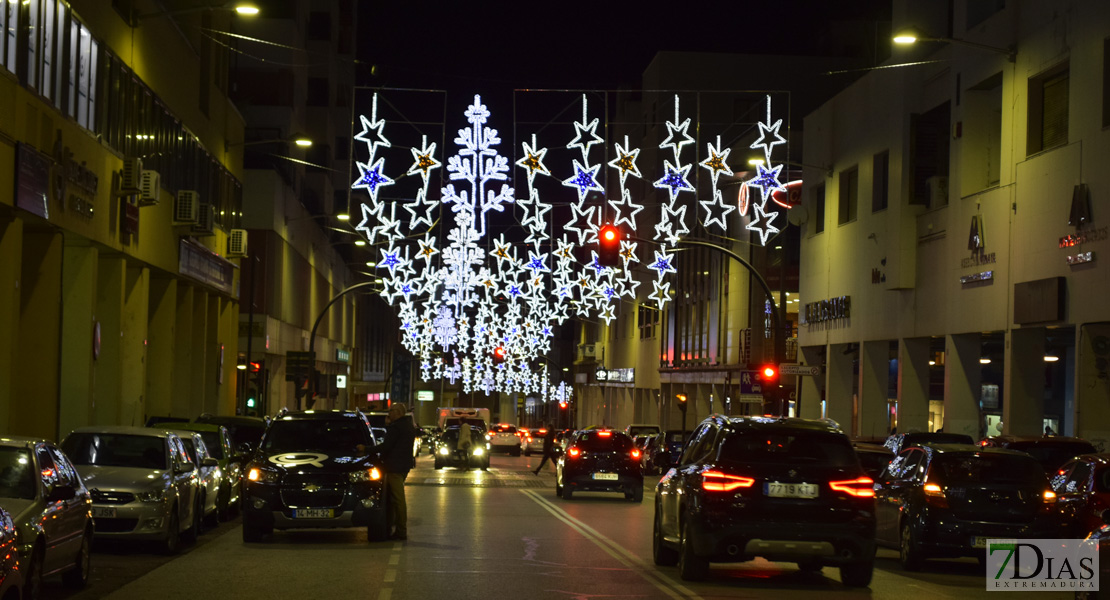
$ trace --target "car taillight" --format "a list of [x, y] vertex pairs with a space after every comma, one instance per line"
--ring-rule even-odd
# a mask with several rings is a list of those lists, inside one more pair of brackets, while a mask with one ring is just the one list
[[567, 450], [567, 455], [572, 458], [578, 458], [581, 454], [581, 450], [576, 447], [572, 447]]
[[702, 489], [708, 491], [723, 492], [727, 492], [735, 490], [739, 488], [749, 488], [754, 484], [755, 480], [749, 477], [730, 475], [717, 471], [706, 471], [702, 473]]
[[611, 437], [612, 433], [611, 431], [598, 431], [598, 436], [601, 437], [606, 438]]
[[874, 481], [868, 477], [861, 477], [853, 480], [835, 481], [829, 483], [830, 487], [835, 491], [843, 492], [855, 497], [859, 497], [863, 498], [875, 496], [874, 487]]
[[641, 454], [640, 450], [636, 449], [632, 449], [630, 455], [631, 453], [631, 458], [638, 461], [640, 458]]
[[923, 488], [925, 499], [927, 504], [940, 508], [948, 508], [947, 499], [942, 487], [938, 484], [934, 483], [926, 483]]
[[980, 446], [985, 447], [989, 445], [989, 441], [985, 439], [980, 441]]
[[1057, 500], [1057, 496], [1054, 492], [1050, 490], [1046, 490], [1043, 494], [1043, 502], [1046, 504], [1054, 504]]

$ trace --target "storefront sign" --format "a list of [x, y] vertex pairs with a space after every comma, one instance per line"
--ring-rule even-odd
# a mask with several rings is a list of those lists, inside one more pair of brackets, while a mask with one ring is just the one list
[[827, 321], [850, 318], [850, 306], [851, 308], [850, 296], [843, 296], [839, 297], [806, 304], [804, 312], [806, 324], [810, 324]]
[[49, 175], [51, 164], [50, 158], [40, 153], [33, 147], [23, 143], [18, 143], [16, 155], [16, 181], [15, 202], [16, 206], [41, 217], [49, 220], [48, 192]]
[[1106, 227], [1100, 227], [1083, 230], [1060, 238], [1058, 248], [1067, 248], [1098, 241], [1104, 241], [1110, 237], [1110, 228]]
[[1094, 251], [1089, 251], [1073, 255], [1066, 256], [1067, 264], [1072, 265], [1094, 262]]
[[76, 214], [90, 220], [94, 214], [94, 201], [99, 185], [99, 179], [95, 172], [86, 167], [86, 163], [74, 160], [72, 150], [63, 144], [61, 131], [59, 129], [53, 150], [54, 168], [53, 178], [54, 197], [62, 203], [63, 209], [70, 210]]
[[634, 373], [634, 368], [607, 369], [603, 368], [598, 368], [595, 373], [597, 381], [602, 381], [624, 383], [633, 383], [635, 378]]
[[975, 282], [987, 281], [993, 279], [993, 271], [985, 271], [978, 273], [960, 277], [960, 283], [965, 284]]
[[435, 397], [434, 392], [429, 390], [418, 390], [416, 394], [416, 400], [419, 402], [430, 402], [434, 401]]
[[180, 241], [179, 274], [211, 286], [224, 293], [230, 294], [232, 288], [233, 272], [234, 266], [228, 261], [213, 253], [201, 244], [182, 238]]
[[350, 357], [349, 351], [342, 349], [336, 349], [336, 361], [342, 363], [349, 363]]

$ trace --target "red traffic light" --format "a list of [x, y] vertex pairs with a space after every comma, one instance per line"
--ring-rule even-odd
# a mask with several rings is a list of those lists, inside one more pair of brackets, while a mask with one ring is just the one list
[[762, 365], [759, 370], [760, 379], [764, 384], [771, 385], [776, 385], [778, 382], [779, 373], [777, 367], [773, 365]]
[[500, 346], [494, 349], [494, 353], [496, 357], [504, 358], [506, 353], [504, 348]]
[[598, 263], [603, 266], [616, 267], [620, 265], [620, 242], [621, 234], [619, 229], [615, 226], [611, 224], [605, 224], [598, 230]]
[[600, 231], [600, 237], [603, 244], [611, 244], [617, 242], [619, 234], [615, 226], [611, 225], [604, 225]]
[[778, 374], [775, 368], [771, 366], [766, 366], [762, 368], [762, 373], [765, 378], [772, 379]]
[[559, 405], [560, 409], [564, 410], [567, 409], [567, 405], [568, 406], [566, 402], [560, 402]]

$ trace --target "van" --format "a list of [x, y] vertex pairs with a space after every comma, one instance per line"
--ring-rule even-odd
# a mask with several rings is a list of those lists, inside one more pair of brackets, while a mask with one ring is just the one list
[[646, 436], [659, 434], [662, 431], [660, 425], [648, 424], [631, 424], [625, 428], [624, 433], [634, 439], [640, 436]]
[[469, 422], [481, 421], [484, 432], [490, 431], [490, 423], [491, 417], [489, 408], [441, 407], [437, 409], [437, 426], [439, 431], [443, 431], [448, 425], [458, 425], [464, 418]]

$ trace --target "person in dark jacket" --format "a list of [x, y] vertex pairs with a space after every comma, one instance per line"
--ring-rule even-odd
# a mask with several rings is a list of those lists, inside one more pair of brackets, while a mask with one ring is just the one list
[[402, 403], [393, 403], [388, 410], [385, 440], [369, 450], [382, 456], [389, 497], [389, 513], [393, 528], [391, 539], [407, 540], [407, 507], [404, 488], [405, 479], [415, 463], [413, 448], [417, 433], [414, 421], [407, 413], [407, 406]]
[[546, 425], [543, 426], [546, 430], [543, 443], [543, 458], [538, 467], [533, 471], [537, 476], [549, 459], [553, 462], [555, 461], [554, 448], [554, 442], [556, 434], [555, 429]]

